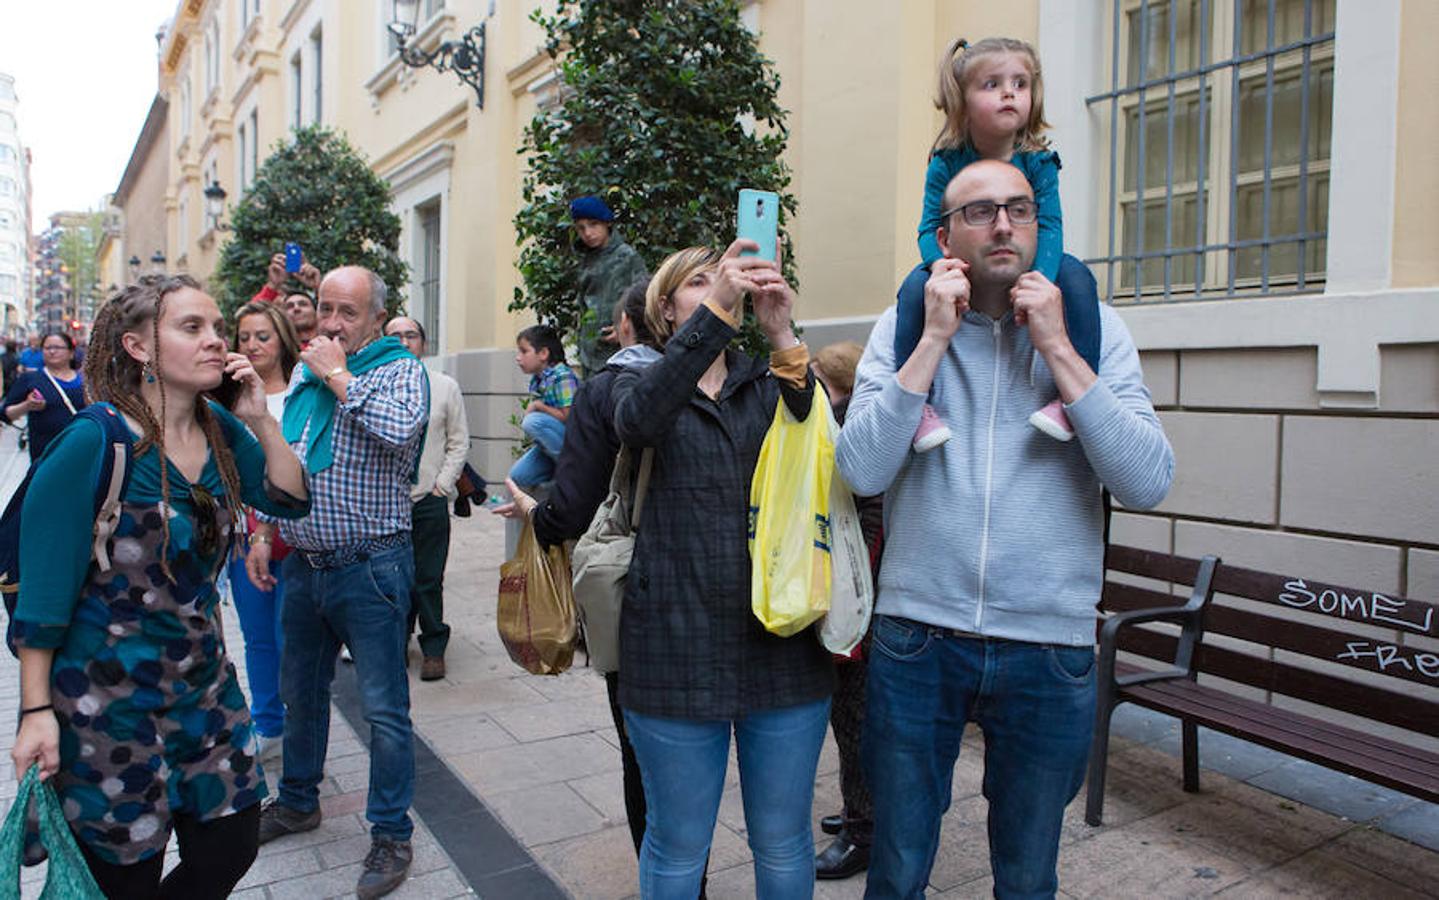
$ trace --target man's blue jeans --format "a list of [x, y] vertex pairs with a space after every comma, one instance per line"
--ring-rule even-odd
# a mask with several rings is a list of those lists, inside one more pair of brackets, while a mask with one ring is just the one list
[[405, 665], [410, 590], [413, 579], [413, 554], [409, 543], [377, 553], [363, 561], [331, 569], [313, 569], [301, 551], [291, 552], [282, 565], [286, 594], [281, 613], [285, 644], [280, 687], [287, 709], [279, 803], [303, 813], [317, 809], [329, 734], [330, 688], [341, 642], [349, 647], [355, 663], [365, 720], [370, 726], [370, 779], [366, 814], [373, 836], [408, 841], [414, 828], [408, 812], [413, 796], [414, 756], [408, 680]]
[[229, 575], [235, 604], [245, 642], [246, 669], [251, 701], [251, 716], [258, 734], [268, 738], [279, 737], [284, 731], [284, 708], [279, 691], [281, 659], [283, 644], [279, 613], [282, 603], [284, 582], [279, 578], [279, 564], [271, 563], [268, 570], [278, 581], [272, 590], [261, 590], [252, 583], [245, 568], [245, 558], [242, 554], [229, 563]]
[[624, 710], [625, 727], [639, 764], [647, 804], [646, 826], [639, 862], [640, 896], [646, 900], [691, 900], [699, 894], [724, 786], [731, 729], [735, 735], [748, 840], [753, 853], [757, 896], [761, 900], [811, 897], [814, 884], [814, 845], [810, 822], [814, 780], [820, 751], [828, 723], [829, 699], [754, 713], [737, 720], [688, 720], [647, 716]]
[[521, 423], [522, 431], [535, 442], [510, 469], [510, 476], [519, 487], [531, 487], [544, 483], [552, 478], [562, 446], [565, 432], [565, 423], [546, 413], [533, 412], [525, 414]]
[[1053, 897], [1057, 889], [1056, 863], [1063, 811], [1083, 782], [1093, 722], [1095, 699], [1094, 648], [965, 637], [906, 619], [876, 615], [868, 671], [867, 707], [862, 755], [874, 805], [875, 829], [866, 898], [922, 898], [936, 853], [942, 817], [950, 804], [952, 776], [966, 722], [977, 721], [984, 735], [985, 767], [983, 793], [989, 803], [988, 832], [996, 898]]

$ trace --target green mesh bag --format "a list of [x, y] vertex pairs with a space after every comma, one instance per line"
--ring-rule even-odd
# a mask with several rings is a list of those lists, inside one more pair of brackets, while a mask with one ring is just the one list
[[50, 784], [39, 782], [38, 767], [32, 766], [23, 777], [13, 803], [0, 831], [0, 900], [20, 900], [19, 880], [26, 827], [26, 811], [33, 800], [38, 819], [40, 840], [48, 852], [49, 862], [46, 881], [40, 900], [104, 900], [104, 896], [93, 879], [77, 844], [62, 814], [58, 798]]

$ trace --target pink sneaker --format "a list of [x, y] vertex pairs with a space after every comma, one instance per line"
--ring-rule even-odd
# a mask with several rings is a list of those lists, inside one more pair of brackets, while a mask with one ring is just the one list
[[946, 424], [939, 417], [931, 405], [926, 403], [923, 408], [919, 425], [913, 438], [912, 445], [915, 452], [920, 453], [927, 452], [942, 445], [950, 439], [952, 435]]
[[1070, 441], [1074, 436], [1074, 432], [1063, 407], [1061, 400], [1057, 398], [1032, 414], [1029, 419], [1030, 424], [1047, 435], [1059, 441], [1064, 442]]

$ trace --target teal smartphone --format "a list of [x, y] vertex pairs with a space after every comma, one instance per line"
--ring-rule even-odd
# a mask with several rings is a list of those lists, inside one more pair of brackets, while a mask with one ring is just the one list
[[755, 256], [771, 261], [776, 261], [779, 199], [775, 192], [752, 189], [742, 189], [739, 194], [737, 217], [737, 237], [752, 240], [760, 246], [758, 251], [743, 251], [742, 255]]

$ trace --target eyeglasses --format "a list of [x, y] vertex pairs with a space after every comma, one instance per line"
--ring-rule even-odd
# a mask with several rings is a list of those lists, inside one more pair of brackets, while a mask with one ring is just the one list
[[994, 224], [1001, 209], [1005, 210], [1011, 225], [1030, 225], [1037, 219], [1037, 203], [1033, 199], [1023, 198], [1004, 203], [997, 203], [986, 200], [975, 201], [941, 212], [941, 221], [947, 221], [955, 212], [959, 213], [964, 223], [975, 228]]
[[404, 331], [400, 331], [390, 332], [389, 335], [397, 337], [403, 340], [420, 340], [421, 336], [419, 332], [415, 330], [408, 330]]

